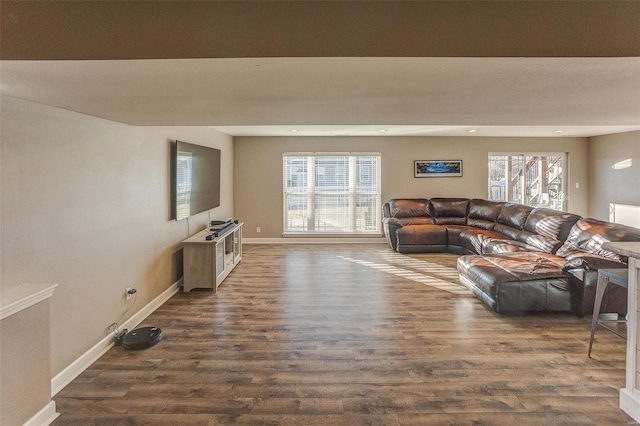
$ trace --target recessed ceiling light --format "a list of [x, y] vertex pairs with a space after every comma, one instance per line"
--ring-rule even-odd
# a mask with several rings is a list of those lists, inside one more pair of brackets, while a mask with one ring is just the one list
[[469, 128], [468, 133], [476, 133], [477, 131], [477, 129], [470, 129]]
[[563, 133], [566, 131], [562, 130], [555, 130], [554, 133], [560, 133], [558, 134]]
[[382, 133], [387, 133], [388, 131], [388, 129], [380, 129], [379, 132]]
[[290, 129], [290, 132], [293, 133], [297, 133], [300, 131], [297, 129]]

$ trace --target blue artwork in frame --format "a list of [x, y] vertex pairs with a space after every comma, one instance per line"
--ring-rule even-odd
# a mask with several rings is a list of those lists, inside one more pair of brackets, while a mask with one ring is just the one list
[[416, 160], [414, 163], [414, 177], [462, 177], [462, 160]]

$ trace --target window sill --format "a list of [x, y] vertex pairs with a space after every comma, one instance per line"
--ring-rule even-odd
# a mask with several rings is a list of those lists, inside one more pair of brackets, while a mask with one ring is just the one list
[[287, 238], [379, 238], [383, 237], [383, 233], [371, 233], [369, 234], [357, 233], [306, 233], [300, 232], [296, 233], [292, 232], [286, 232], [282, 233], [282, 237]]

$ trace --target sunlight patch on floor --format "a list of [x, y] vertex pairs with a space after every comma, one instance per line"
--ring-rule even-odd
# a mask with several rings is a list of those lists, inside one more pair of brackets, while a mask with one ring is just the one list
[[425, 272], [433, 275], [437, 275], [446, 279], [458, 282], [459, 276], [456, 269], [448, 267], [431, 262], [412, 258], [399, 253], [384, 251], [379, 252], [385, 261], [398, 265], [404, 266], [412, 269]]
[[[385, 261], [408, 267], [414, 270], [399, 267], [389, 263], [380, 263], [356, 259], [343, 256], [336, 256], [339, 258], [397, 276], [454, 294], [461, 295], [471, 295], [470, 291], [458, 283], [458, 274], [455, 269], [449, 268], [433, 263], [409, 258], [400, 254], [393, 254], [389, 256], [385, 256]], [[448, 281], [452, 280], [456, 282]]]

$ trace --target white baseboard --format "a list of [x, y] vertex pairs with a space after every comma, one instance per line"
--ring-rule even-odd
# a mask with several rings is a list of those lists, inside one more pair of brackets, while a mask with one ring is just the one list
[[355, 244], [353, 243], [362, 244], [385, 244], [387, 239], [379, 237], [344, 237], [339, 238], [315, 237], [288, 237], [286, 238], [243, 238], [243, 244]]
[[625, 388], [620, 389], [620, 408], [630, 416], [637, 422], [640, 422], [640, 395], [637, 395], [636, 392], [631, 393]]
[[[114, 338], [113, 334], [109, 334], [91, 348], [59, 373], [51, 379], [51, 395], [54, 396], [111, 348], [114, 344]], [[133, 329], [164, 303], [180, 290], [179, 289], [182, 284], [182, 278], [141, 309], [119, 327], [122, 329]]]
[[56, 411], [56, 406], [54, 401], [51, 401], [46, 405], [36, 414], [27, 421], [23, 426], [44, 426], [49, 425], [60, 415]]

